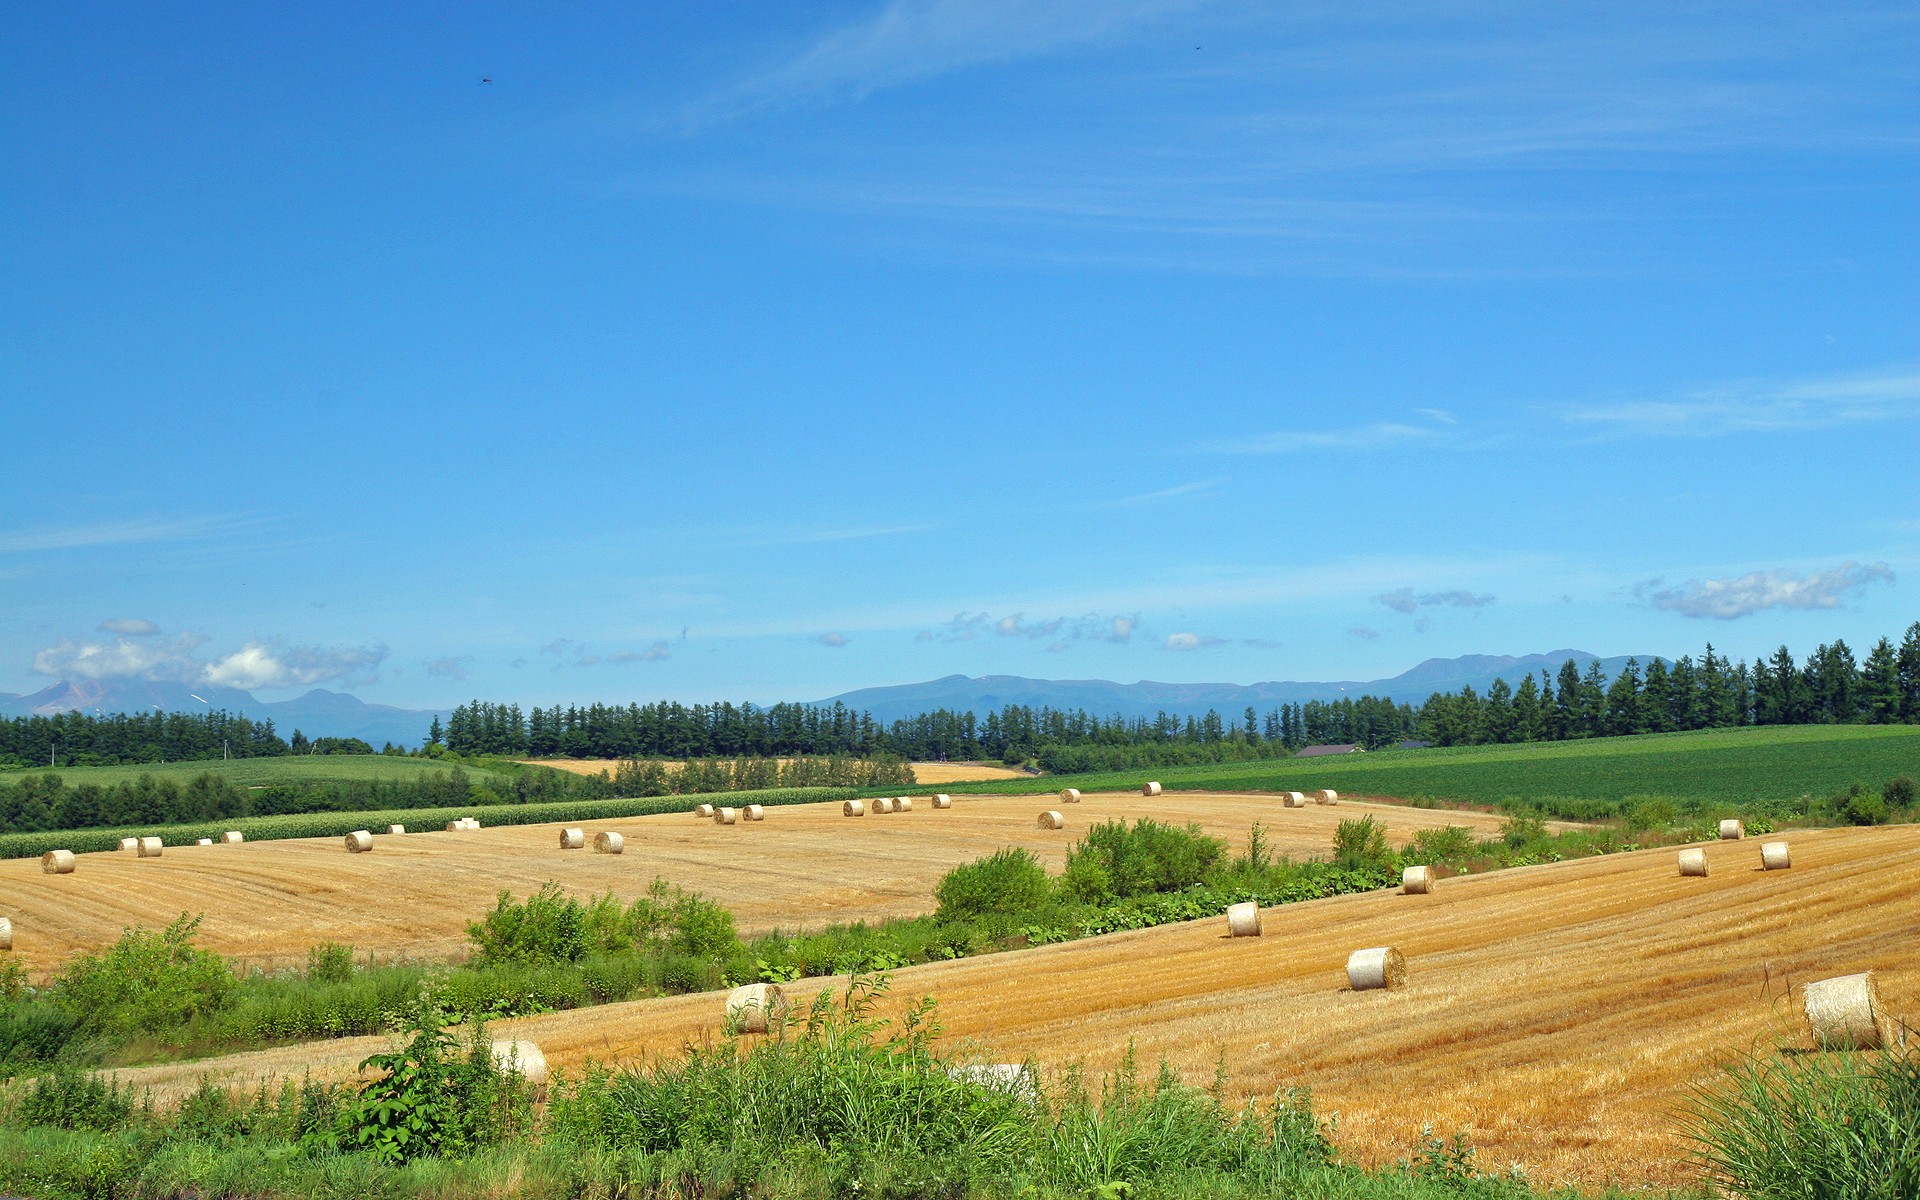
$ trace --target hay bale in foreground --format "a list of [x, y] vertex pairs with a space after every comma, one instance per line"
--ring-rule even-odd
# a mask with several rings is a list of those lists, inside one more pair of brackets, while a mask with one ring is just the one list
[[9, 951], [13, 949], [14, 933], [12, 923], [8, 918], [0, 917], [0, 951]]
[[913, 811], [913, 801], [911, 797], [905, 796], [895, 798], [894, 803], [894, 811], [899, 812], [909, 812]]
[[493, 1039], [490, 1047], [491, 1057], [496, 1068], [503, 1072], [517, 1071], [527, 1083], [537, 1087], [545, 1084], [549, 1076], [548, 1065], [538, 1045], [531, 1041], [512, 1039]]
[[137, 839], [136, 852], [138, 857], [142, 858], [162, 856], [163, 848], [163, 839], [157, 836], [144, 836]]
[[1802, 1002], [1815, 1048], [1822, 1050], [1870, 1050], [1892, 1045], [1891, 1021], [1880, 999], [1872, 970], [1808, 983], [1803, 989]]
[[892, 814], [895, 810], [895, 800], [891, 797], [879, 797], [872, 802], [871, 811], [879, 815]]
[[1162, 785], [1157, 781], [1149, 781], [1143, 785], [1142, 790], [1143, 797], [1156, 797], [1161, 795], [1163, 791]]
[[757, 983], [734, 988], [727, 996], [725, 1012], [725, 1024], [730, 1031], [740, 1033], [766, 1033], [770, 1025], [784, 1017], [787, 1007], [781, 988], [777, 984]]
[[453, 832], [464, 831], [466, 827], [464, 823], [463, 819], [456, 818], [446, 823], [445, 828], [445, 832]]
[[561, 830], [559, 836], [559, 842], [561, 850], [574, 850], [584, 848], [586, 841], [586, 835], [584, 829], [576, 827], [568, 827]]
[[220, 841], [225, 844], [239, 844], [244, 843], [245, 839], [244, 834], [239, 831], [226, 831], [221, 836]]
[[739, 815], [738, 809], [731, 807], [720, 807], [715, 811], [713, 819], [716, 824], [723, 825], [733, 825], [737, 823]]
[[711, 819], [715, 813], [715, 806], [710, 803], [701, 803], [694, 808], [693, 813], [698, 819]]
[[72, 851], [65, 849], [53, 849], [45, 852], [41, 857], [43, 874], [71, 874], [75, 870], [76, 856]]
[[1719, 839], [1724, 840], [1739, 840], [1745, 836], [1744, 823], [1738, 819], [1724, 819], [1719, 822]]
[[595, 853], [617, 855], [623, 853], [624, 847], [624, 839], [620, 833], [611, 831], [601, 831], [594, 836], [593, 847]]
[[764, 822], [765, 812], [764, 806], [756, 803], [745, 806], [742, 810], [742, 816], [744, 820], [752, 822]]
[[1044, 830], [1060, 830], [1064, 828], [1064, 815], [1057, 810], [1046, 810], [1039, 814], [1037, 821], [1037, 827]]
[[1789, 843], [1782, 841], [1764, 842], [1761, 847], [1762, 869], [1767, 871], [1789, 869], [1791, 865]]
[[1306, 804], [1306, 798], [1303, 793], [1296, 791], [1289, 791], [1283, 794], [1283, 807], [1290, 808], [1303, 808]]
[[843, 801], [842, 812], [843, 817], [855, 817], [864, 816], [867, 810], [863, 801], [856, 799]]
[[1707, 858], [1703, 849], [1692, 848], [1681, 851], [1678, 856], [1678, 868], [1680, 876], [1695, 877], [1706, 877], [1709, 873]]
[[364, 830], [357, 830], [345, 835], [344, 842], [346, 850], [350, 853], [359, 853], [370, 852], [373, 848], [373, 837], [370, 831]]
[[1351, 988], [1356, 991], [1400, 988], [1407, 982], [1404, 956], [1394, 947], [1376, 947], [1354, 951], [1347, 962], [1347, 974]]
[[204, 837], [196, 840], [196, 846], [212, 846], [214, 843], [212, 838]]
[[932, 807], [937, 810], [946, 810], [952, 808], [952, 797], [947, 794], [937, 794], [932, 797]]
[[138, 851], [139, 837], [124, 837], [119, 840], [119, 850], [124, 851]]
[[1430, 894], [1434, 879], [1432, 868], [1426, 865], [1404, 867], [1402, 875], [1402, 893], [1410, 895], [1423, 895]]
[[407, 831], [405, 824], [390, 824], [387, 828], [388, 835], [405, 835]]
[[1257, 902], [1248, 901], [1234, 904], [1228, 907], [1226, 913], [1230, 937], [1257, 937], [1262, 935], [1261, 914]]
[[1324, 789], [1319, 792], [1317, 799], [1317, 803], [1325, 805], [1337, 805], [1339, 802], [1339, 797], [1337, 791], [1330, 789]]
[[1080, 803], [1082, 796], [1081, 790], [1074, 788], [1065, 788], [1059, 794], [1060, 800], [1064, 803]]

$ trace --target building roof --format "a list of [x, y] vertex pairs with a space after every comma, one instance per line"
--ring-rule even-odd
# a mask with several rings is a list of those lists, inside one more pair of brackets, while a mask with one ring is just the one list
[[1327, 744], [1308, 746], [1304, 747], [1295, 753], [1295, 757], [1313, 757], [1363, 752], [1363, 748], [1355, 744]]

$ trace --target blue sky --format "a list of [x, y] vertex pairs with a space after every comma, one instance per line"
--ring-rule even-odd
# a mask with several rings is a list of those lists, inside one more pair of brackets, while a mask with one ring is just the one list
[[1607, 654], [1867, 643], [1920, 617], [1920, 17], [1910, 5], [1401, 5], [919, 0], [911, 3], [494, 6], [395, 18], [389, 5], [8, 5], [0, 15], [0, 393], [13, 454], [0, 497], [0, 690], [127, 675], [232, 683], [274, 697], [321, 685], [404, 706], [464, 699], [801, 699], [955, 672], [1173, 680], [1376, 678], [1430, 657], [1577, 647]]

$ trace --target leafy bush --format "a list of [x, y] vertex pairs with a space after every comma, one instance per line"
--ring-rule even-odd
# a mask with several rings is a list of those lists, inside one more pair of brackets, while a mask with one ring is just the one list
[[380, 1162], [394, 1166], [422, 1156], [463, 1154], [499, 1142], [528, 1123], [531, 1106], [524, 1080], [515, 1072], [503, 1071], [494, 1061], [483, 1026], [472, 1026], [464, 1048], [442, 1027], [447, 1014], [423, 1006], [411, 1023], [405, 1047], [364, 1059], [360, 1071], [377, 1073], [338, 1108], [330, 1138], [314, 1139], [366, 1153]]
[[992, 915], [1022, 915], [1040, 907], [1046, 900], [1051, 888], [1044, 869], [1032, 852], [1019, 848], [1004, 848], [986, 857], [950, 870], [936, 885], [937, 919], [944, 922], [962, 922]]
[[636, 900], [629, 911], [628, 920], [634, 938], [657, 945], [671, 954], [718, 961], [732, 955], [740, 948], [731, 911], [715, 901], [657, 878], [650, 885], [647, 895]]
[[1096, 904], [1185, 888], [1201, 882], [1225, 854], [1224, 842], [1201, 833], [1197, 823], [1182, 828], [1143, 818], [1129, 827], [1124, 819], [1094, 825], [1081, 840], [1069, 849], [1062, 885], [1067, 895], [1082, 902]]
[[130, 1090], [71, 1064], [60, 1064], [49, 1073], [35, 1079], [21, 1101], [17, 1119], [23, 1124], [73, 1130], [82, 1129], [106, 1132], [119, 1129], [126, 1123], [133, 1110]]
[[1882, 798], [1888, 810], [1911, 810], [1920, 800], [1920, 787], [1912, 776], [1902, 775], [1888, 780], [1882, 790]]
[[1385, 826], [1371, 815], [1356, 819], [1341, 820], [1336, 828], [1333, 844], [1335, 865], [1348, 870], [1390, 868], [1398, 861], [1387, 840]]
[[59, 975], [53, 988], [56, 1003], [74, 1015], [82, 1031], [111, 1038], [167, 1030], [195, 1017], [218, 1012], [227, 1002], [238, 985], [221, 956], [190, 944], [201, 918], [183, 914], [161, 932], [129, 927], [115, 944], [99, 955], [87, 954], [74, 959]]
[[495, 908], [479, 922], [468, 926], [468, 935], [476, 950], [476, 962], [484, 966], [517, 963], [577, 962], [592, 950], [611, 951], [629, 943], [628, 922], [618, 903], [609, 894], [587, 904], [562, 894], [557, 883], [549, 882], [523, 901], [515, 901], [507, 890], [498, 895]]
[[1401, 854], [1406, 863], [1435, 865], [1459, 863], [1479, 853], [1479, 845], [1474, 838], [1472, 830], [1466, 827], [1450, 825], [1439, 829], [1425, 829], [1417, 832], [1409, 845]]
[[324, 942], [310, 948], [307, 957], [307, 978], [314, 983], [327, 984], [338, 984], [350, 981], [355, 971], [353, 947], [333, 942]]
[[1861, 783], [1853, 783], [1846, 793], [1836, 797], [1834, 807], [1841, 817], [1854, 825], [1867, 826], [1886, 824], [1890, 815], [1888, 802], [1880, 795], [1875, 794]]

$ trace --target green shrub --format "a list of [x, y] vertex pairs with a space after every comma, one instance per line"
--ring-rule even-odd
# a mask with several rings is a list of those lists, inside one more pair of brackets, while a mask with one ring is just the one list
[[636, 900], [629, 911], [628, 920], [634, 938], [660, 946], [671, 954], [709, 959], [725, 959], [740, 948], [731, 912], [718, 902], [697, 893], [685, 890], [656, 877], [646, 895]]
[[83, 1032], [114, 1038], [168, 1030], [194, 1018], [218, 1012], [228, 1001], [238, 985], [221, 956], [191, 945], [201, 917], [183, 914], [161, 932], [129, 927], [115, 944], [102, 953], [83, 955], [71, 961], [56, 979], [53, 990], [56, 1002], [75, 1016]]
[[471, 1027], [465, 1047], [443, 1028], [446, 1013], [423, 1007], [413, 1018], [405, 1047], [364, 1059], [360, 1071], [376, 1073], [336, 1111], [332, 1145], [363, 1152], [389, 1166], [425, 1156], [463, 1154], [497, 1143], [526, 1125], [532, 1112], [526, 1085], [516, 1072], [505, 1072], [494, 1062], [483, 1025]]
[[1392, 867], [1398, 861], [1387, 840], [1385, 826], [1371, 815], [1356, 819], [1341, 820], [1336, 828], [1333, 844], [1335, 864], [1343, 869], [1352, 870]]
[[586, 904], [562, 894], [557, 883], [549, 882], [523, 901], [515, 901], [509, 892], [500, 892], [494, 909], [479, 922], [468, 926], [468, 935], [475, 948], [478, 964], [577, 962], [592, 950], [609, 951], [630, 944], [629, 922], [610, 894]]
[[307, 978], [314, 983], [329, 984], [344, 983], [351, 979], [355, 971], [352, 946], [331, 942], [324, 942], [310, 948], [307, 957]]
[[1418, 831], [1401, 855], [1408, 864], [1457, 864], [1478, 854], [1481, 850], [1470, 828], [1450, 825], [1439, 829], [1426, 829]]
[[1882, 798], [1888, 810], [1911, 810], [1920, 800], [1920, 787], [1912, 776], [1902, 775], [1888, 780], [1882, 790]]
[[108, 1132], [123, 1128], [133, 1110], [130, 1090], [71, 1064], [60, 1064], [48, 1073], [34, 1079], [20, 1104], [18, 1117], [21, 1124], [73, 1130], [81, 1129]]
[[1834, 806], [1838, 814], [1851, 824], [1865, 826], [1885, 824], [1890, 816], [1888, 803], [1882, 796], [1874, 793], [1861, 783], [1856, 782], [1850, 786], [1847, 792], [1835, 798]]
[[1203, 835], [1196, 823], [1182, 828], [1143, 818], [1129, 827], [1124, 819], [1094, 825], [1080, 841], [1069, 849], [1062, 884], [1066, 895], [1086, 903], [1101, 904], [1138, 896], [1178, 890], [1201, 882], [1222, 858], [1226, 847], [1219, 839]]
[[1044, 905], [1051, 888], [1044, 869], [1032, 853], [1022, 848], [1005, 848], [975, 861], [955, 868], [942, 877], [934, 889], [937, 906], [936, 919], [943, 922], [963, 922], [993, 915], [1019, 916]]

